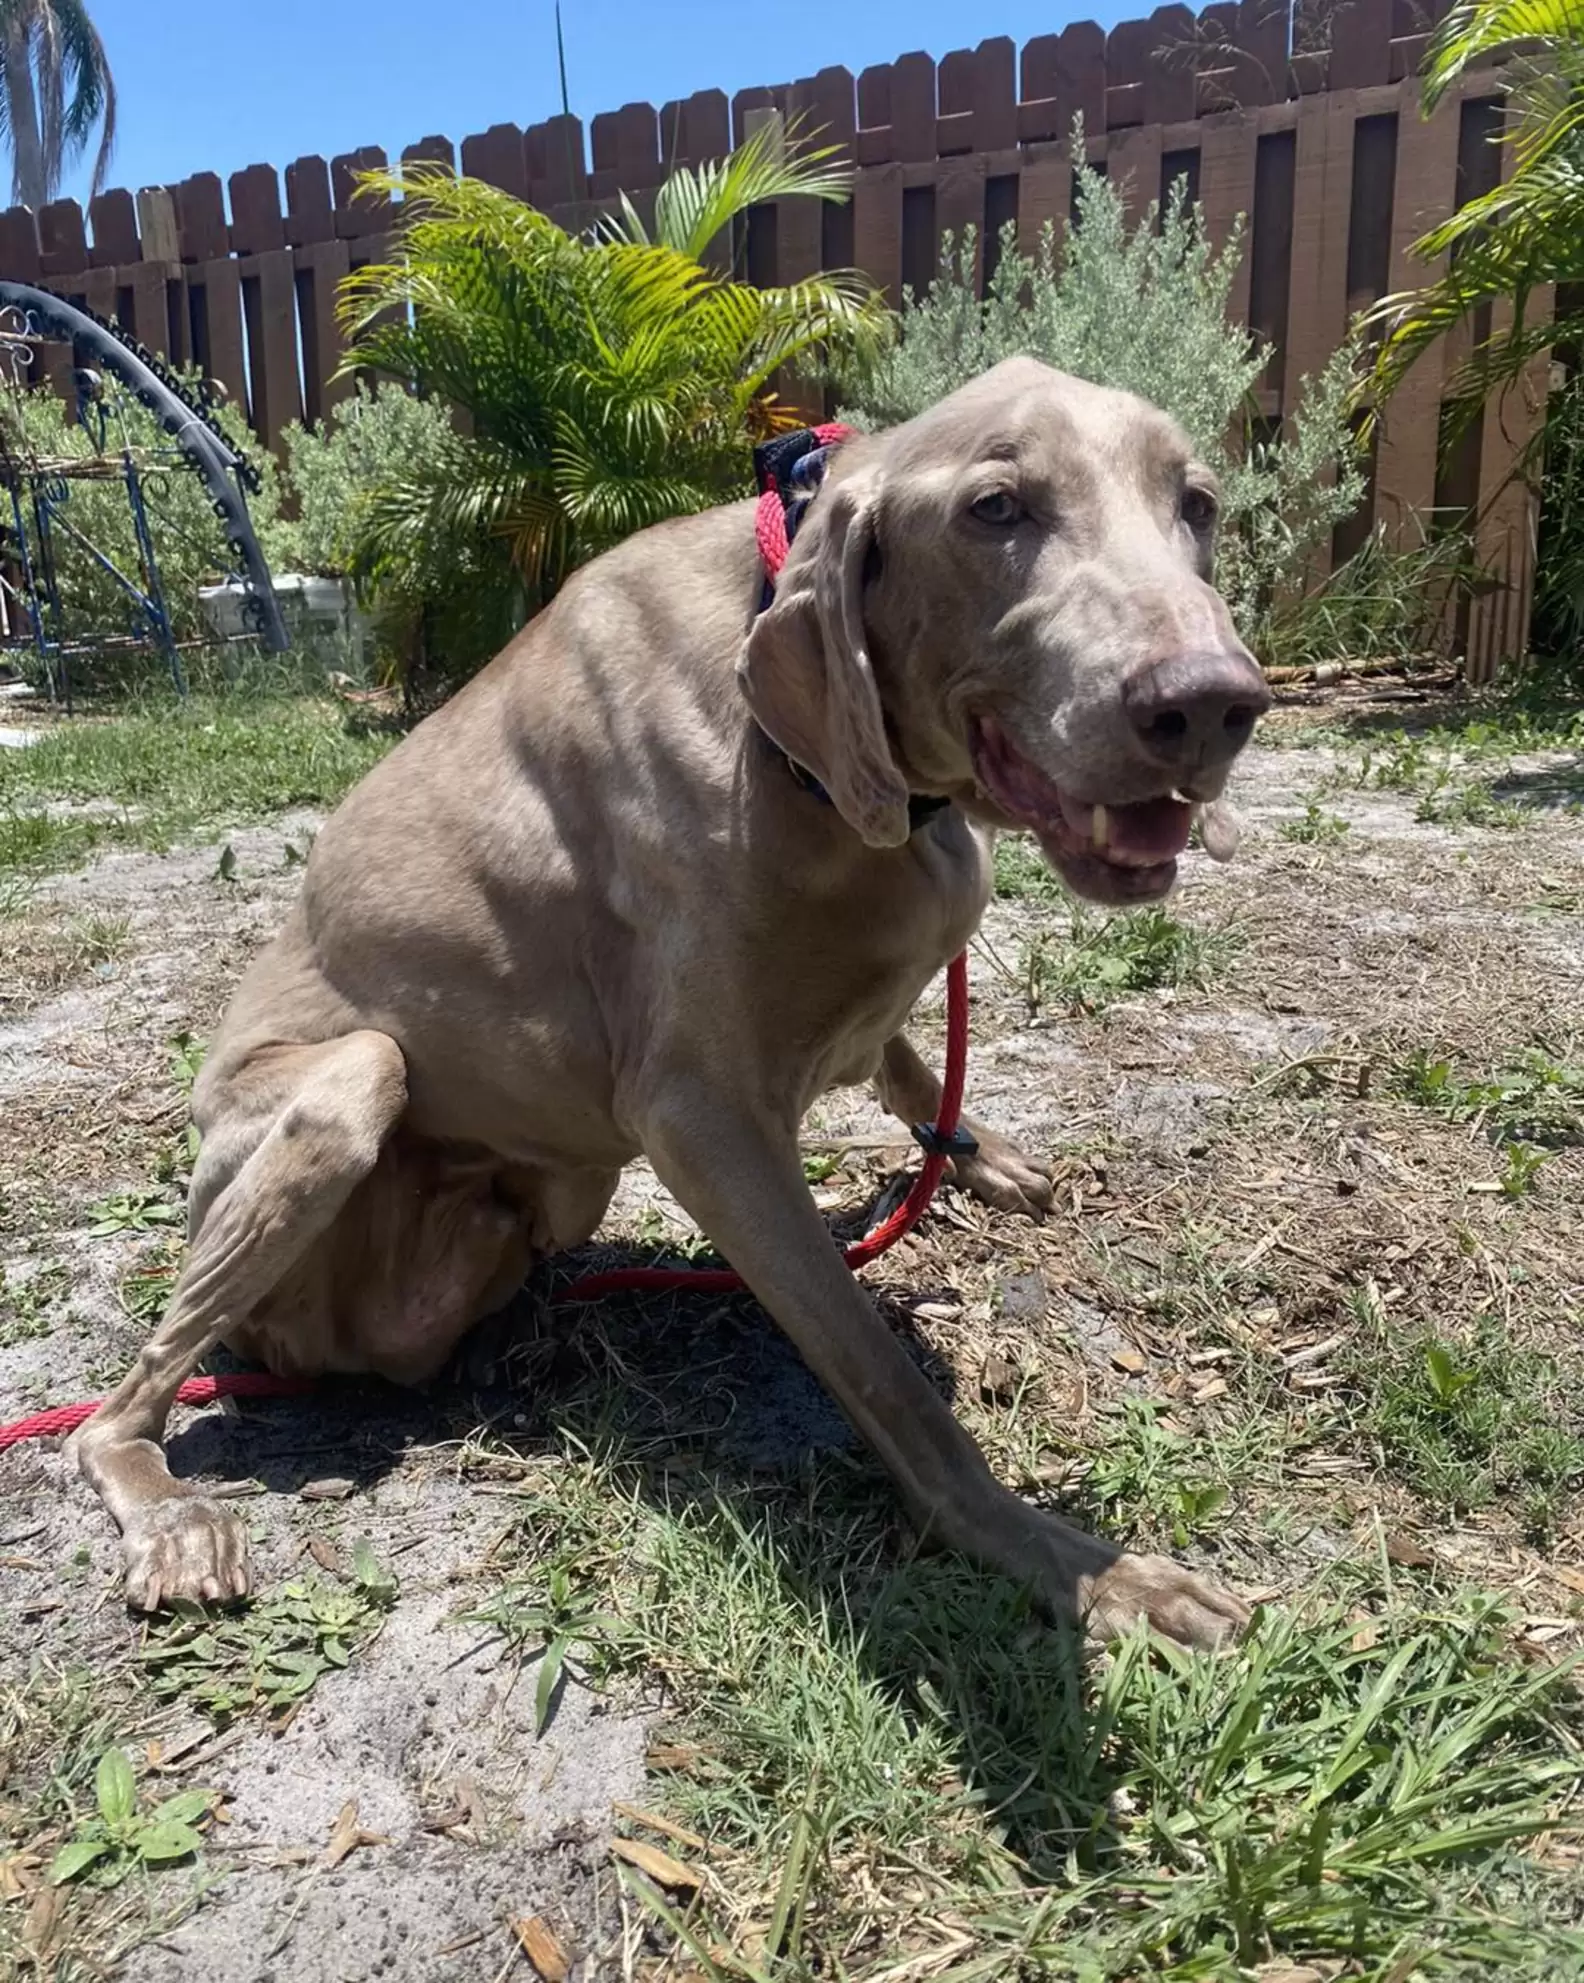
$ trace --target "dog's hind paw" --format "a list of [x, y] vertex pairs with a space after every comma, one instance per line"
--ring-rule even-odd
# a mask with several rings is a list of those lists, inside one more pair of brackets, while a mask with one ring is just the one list
[[174, 1602], [226, 1602], [246, 1595], [250, 1581], [246, 1530], [236, 1514], [204, 1496], [183, 1494], [164, 1499], [138, 1512], [123, 1531], [123, 1547], [127, 1603], [134, 1609], [151, 1612]]

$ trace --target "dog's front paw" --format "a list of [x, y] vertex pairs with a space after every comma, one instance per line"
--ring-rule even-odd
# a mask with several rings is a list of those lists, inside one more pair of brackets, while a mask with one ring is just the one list
[[136, 1610], [153, 1611], [175, 1602], [224, 1602], [245, 1596], [249, 1588], [248, 1544], [244, 1525], [234, 1513], [204, 1496], [181, 1494], [157, 1502], [135, 1514], [122, 1533], [127, 1603]]
[[1102, 1573], [1082, 1579], [1079, 1587], [1086, 1634], [1101, 1643], [1123, 1635], [1143, 1619], [1155, 1631], [1189, 1648], [1215, 1648], [1240, 1636], [1253, 1614], [1240, 1599], [1165, 1556], [1124, 1554]]
[[959, 1186], [982, 1202], [998, 1210], [1024, 1213], [1035, 1218], [1044, 1217], [1054, 1202], [1054, 1190], [1049, 1167], [1026, 1156], [1014, 1143], [993, 1131], [975, 1129], [979, 1147], [976, 1154], [953, 1159], [953, 1176]]

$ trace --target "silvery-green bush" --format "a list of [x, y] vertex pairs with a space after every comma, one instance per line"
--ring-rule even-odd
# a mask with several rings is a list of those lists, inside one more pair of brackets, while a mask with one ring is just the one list
[[285, 431], [288, 485], [296, 500], [297, 514], [281, 539], [283, 552], [297, 568], [341, 577], [353, 569], [365, 507], [378, 490], [418, 461], [429, 460], [456, 444], [456, 429], [446, 407], [436, 399], [425, 399], [388, 382], [369, 387], [360, 379], [353, 394], [339, 404], [329, 422], [307, 427], [293, 422]]
[[[1224, 509], [1217, 578], [1245, 638], [1257, 639], [1272, 603], [1301, 586], [1308, 554], [1360, 503], [1365, 486], [1347, 415], [1356, 373], [1355, 347], [1340, 349], [1318, 376], [1304, 380], [1279, 439], [1263, 440], [1248, 417], [1252, 394], [1269, 358], [1269, 347], [1227, 320], [1227, 299], [1242, 250], [1240, 229], [1217, 254], [1181, 184], [1130, 229], [1120, 191], [1100, 174], [1082, 167], [1075, 177], [1075, 221], [1059, 247], [1049, 226], [1032, 258], [1018, 250], [1012, 227], [1002, 233], [999, 258], [983, 301], [975, 291], [975, 242], [971, 233], [946, 244], [939, 277], [924, 297], [907, 296], [897, 341], [866, 367], [835, 371], [834, 382], [847, 419], [862, 427], [885, 427], [911, 417], [1008, 356], [1027, 353], [1085, 379], [1138, 393], [1176, 416], [1222, 481]], [[1074, 135], [1074, 156], [1083, 156], [1081, 130]]]

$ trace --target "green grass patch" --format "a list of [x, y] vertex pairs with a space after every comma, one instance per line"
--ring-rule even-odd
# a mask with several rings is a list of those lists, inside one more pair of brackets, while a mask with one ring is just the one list
[[994, 891], [997, 898], [1070, 903], [1071, 897], [1031, 836], [1019, 833], [997, 834], [994, 847]]
[[192, 1869], [190, 1855], [203, 1816], [218, 1800], [208, 1791], [183, 1793], [169, 1776], [139, 1783], [135, 1762], [170, 1717], [139, 1707], [127, 1682], [127, 1662], [100, 1657], [91, 1668], [40, 1661], [24, 1681], [0, 1687], [0, 1976], [52, 1978], [67, 1983], [121, 1972], [133, 1949], [176, 1925], [200, 1899], [205, 1875]]
[[1497, 1144], [1525, 1144], [1551, 1148], [1584, 1143], [1584, 1065], [1542, 1044], [1511, 1052], [1489, 1072], [1463, 1074], [1452, 1057], [1426, 1048], [1417, 1048], [1396, 1065], [1390, 1079], [1390, 1091], [1399, 1098], [1484, 1131]]
[[[294, 807], [329, 808], [393, 745], [393, 736], [353, 732], [343, 713], [329, 703], [302, 699], [265, 700], [239, 696], [139, 704], [111, 717], [87, 717], [60, 725], [29, 750], [0, 752], [0, 877], [33, 875], [78, 865], [106, 844], [161, 849], [207, 826], [266, 818]], [[100, 808], [90, 813], [68, 810], [91, 802]]]
[[1280, 839], [1303, 845], [1333, 845], [1345, 838], [1350, 830], [1348, 822], [1339, 815], [1326, 811], [1317, 798], [1310, 798], [1306, 803], [1305, 811], [1299, 818], [1282, 821], [1278, 828]]
[[71, 1281], [63, 1262], [45, 1260], [30, 1270], [0, 1266], [0, 1349], [49, 1335], [66, 1311], [64, 1307]]
[[1186, 923], [1159, 906], [1117, 915], [1099, 917], [1075, 906], [1068, 933], [1040, 932], [1025, 947], [1023, 966], [1024, 986], [1031, 1013], [1050, 1006], [1094, 1013], [1116, 998], [1161, 989], [1204, 989], [1214, 982], [1242, 948], [1242, 934], [1230, 926], [1212, 929]]
[[1463, 785], [1439, 788], [1425, 794], [1416, 806], [1415, 817], [1419, 822], [1461, 827], [1513, 830], [1533, 823], [1536, 816], [1532, 809], [1510, 801], [1499, 799], [1488, 782], [1476, 781]]
[[1403, 1342], [1384, 1316], [1361, 1296], [1357, 1304], [1366, 1327], [1364, 1345], [1354, 1353], [1353, 1376], [1363, 1403], [1363, 1427], [1392, 1474], [1433, 1507], [1461, 1514], [1485, 1508], [1506, 1497], [1516, 1504], [1527, 1532], [1542, 1543], [1556, 1531], [1571, 1493], [1584, 1485], [1584, 1366], [1514, 1344], [1503, 1327], [1490, 1317], [1460, 1335]]
[[575, 1441], [524, 1490], [522, 1525], [496, 1551], [511, 1593], [501, 1625], [518, 1648], [564, 1645], [564, 1669], [587, 1681], [638, 1668], [663, 1677], [669, 1712], [650, 1800], [705, 1839], [706, 1889], [684, 1909], [629, 1868], [622, 1877], [710, 1979], [803, 1983], [818, 1976], [1073, 1979], [1234, 1979], [1263, 1964], [1342, 1961], [1356, 1977], [1478, 1978], [1500, 1965], [1528, 1978], [1584, 1973], [1573, 1892], [1520, 1850], [1561, 1819], [1578, 1792], [1579, 1699], [1565, 1673], [1528, 1670], [1506, 1643], [1515, 1621], [1490, 1597], [1391, 1591], [1383, 1569], [1354, 1566], [1305, 1607], [1261, 1620], [1246, 1645], [1221, 1658], [1184, 1655], [1137, 1638], [1094, 1658], [1032, 1613], [1025, 1593], [948, 1555], [895, 1560], [885, 1488], [838, 1459], [815, 1463], [784, 1488], [732, 1486], [632, 1464]]

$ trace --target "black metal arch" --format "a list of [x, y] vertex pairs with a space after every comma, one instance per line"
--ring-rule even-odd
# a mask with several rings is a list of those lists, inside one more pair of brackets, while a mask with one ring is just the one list
[[206, 488], [249, 596], [244, 610], [249, 629], [267, 650], [284, 653], [291, 646], [269, 571], [252, 526], [242, 491], [261, 487], [257, 470], [225, 437], [208, 408], [194, 398], [157, 355], [119, 328], [92, 312], [30, 285], [0, 280], [0, 309], [13, 308], [25, 319], [31, 332], [71, 342], [79, 367], [87, 356], [121, 383], [158, 422]]

